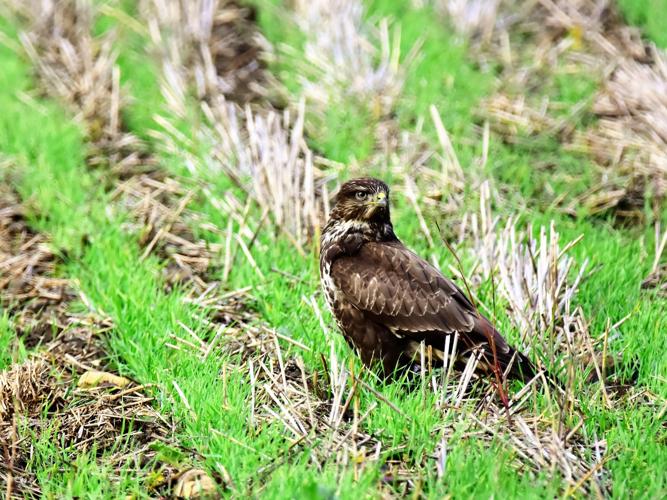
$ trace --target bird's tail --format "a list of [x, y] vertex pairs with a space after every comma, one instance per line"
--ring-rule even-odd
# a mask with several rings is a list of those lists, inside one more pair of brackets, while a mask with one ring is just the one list
[[520, 381], [526, 383], [536, 377], [540, 371], [547, 383], [553, 388], [562, 391], [564, 387], [560, 380], [554, 376], [548, 371], [543, 368], [539, 370], [533, 362], [525, 355], [511, 346], [508, 353], [498, 357], [498, 361], [503, 372], [507, 374], [507, 378]]
[[498, 356], [498, 362], [503, 373], [506, 373], [508, 378], [519, 380], [526, 383], [536, 376], [537, 372], [537, 368], [529, 358], [519, 351], [511, 347], [510, 347], [508, 352]]
[[[506, 374], [507, 378], [521, 381], [525, 383], [530, 381], [538, 374], [538, 370], [536, 366], [526, 355], [509, 345], [502, 336], [484, 316], [478, 316], [473, 333], [477, 334], [477, 340], [483, 339], [483, 342], [476, 344], [483, 346], [486, 368], [495, 372], [498, 367], [502, 374]], [[545, 374], [548, 381], [553, 384], [560, 385], [556, 379], [547, 374]]]

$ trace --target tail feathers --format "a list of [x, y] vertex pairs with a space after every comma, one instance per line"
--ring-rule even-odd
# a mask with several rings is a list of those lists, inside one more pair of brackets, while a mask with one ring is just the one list
[[[499, 361], [501, 368], [508, 378], [517, 380], [526, 383], [537, 376], [538, 370], [534, 363], [524, 354], [510, 347], [510, 352], [499, 357]], [[541, 371], [548, 385], [558, 390], [562, 391], [564, 388], [561, 381], [543, 368]]]
[[495, 357], [492, 349], [487, 343], [479, 345], [463, 353], [462, 352], [460, 369], [463, 369], [469, 354], [473, 351], [482, 348], [481, 356], [476, 369], [492, 377], [496, 373], [496, 369], [499, 369], [501, 375], [513, 380], [518, 380], [524, 382], [528, 382], [536, 376], [538, 370], [529, 358], [520, 352], [507, 345], [503, 346], [503, 350], [496, 348]]
[[524, 354], [510, 347], [509, 353], [497, 357], [503, 373], [506, 373], [508, 378], [519, 380], [523, 382], [528, 382], [536, 376], [537, 370], [532, 361]]
[[497, 362], [502, 373], [513, 379], [516, 379], [527, 382], [536, 376], [537, 370], [534, 364], [524, 355], [509, 345], [503, 337], [486, 318], [480, 315], [476, 319], [475, 326], [471, 332], [469, 347], [474, 348], [479, 346], [483, 346], [485, 361], [485, 365], [492, 370], [496, 369], [492, 366]]
[[476, 323], [472, 333], [473, 346], [475, 344], [484, 346], [484, 352], [486, 360], [486, 364], [497, 362], [501, 371], [509, 378], [519, 380], [523, 382], [528, 382], [536, 376], [538, 371], [534, 363], [525, 355], [508, 344], [503, 337], [493, 326], [488, 319], [480, 315], [476, 319]]

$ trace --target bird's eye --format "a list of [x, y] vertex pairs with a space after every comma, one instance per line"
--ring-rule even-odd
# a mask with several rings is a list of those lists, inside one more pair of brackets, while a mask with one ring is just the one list
[[362, 200], [366, 199], [368, 193], [367, 193], [363, 191], [359, 191], [357, 192], [356, 192], [355, 196], [357, 200]]

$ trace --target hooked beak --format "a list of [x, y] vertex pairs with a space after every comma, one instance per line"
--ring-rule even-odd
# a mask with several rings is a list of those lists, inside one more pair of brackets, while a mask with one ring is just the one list
[[384, 210], [388, 207], [388, 202], [386, 194], [387, 193], [381, 192], [375, 195], [372, 199], [368, 200], [367, 204], [367, 208], [365, 214], [365, 218], [369, 219], [373, 217], [376, 212]]
[[386, 193], [382, 192], [378, 192], [375, 196], [372, 202], [371, 203], [372, 205], [379, 208], [379, 207], [386, 208], [388, 204], [388, 199], [387, 201]]

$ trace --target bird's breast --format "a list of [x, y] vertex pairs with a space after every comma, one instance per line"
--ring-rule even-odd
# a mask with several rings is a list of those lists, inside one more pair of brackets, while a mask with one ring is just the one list
[[321, 267], [321, 282], [324, 293], [328, 304], [331, 309], [334, 297], [335, 291], [335, 285], [332, 278], [331, 273], [331, 261], [323, 261]]
[[333, 262], [324, 260], [321, 265], [321, 281], [322, 287], [328, 307], [335, 316], [336, 314], [336, 305], [341, 301], [340, 293], [335, 284], [331, 273], [332, 263]]

